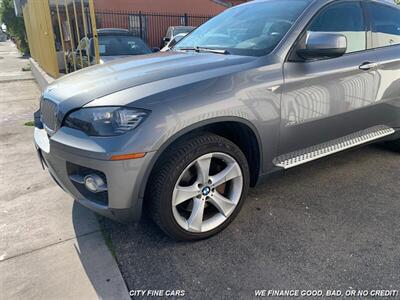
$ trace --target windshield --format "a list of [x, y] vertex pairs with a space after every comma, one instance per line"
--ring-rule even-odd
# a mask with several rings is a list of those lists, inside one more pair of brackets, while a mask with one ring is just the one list
[[226, 50], [226, 53], [241, 55], [256, 56], [260, 56], [270, 53], [282, 39], [306, 7], [310, 2], [310, 0], [281, 0], [277, 1], [269, 1], [253, 3], [232, 8], [227, 10], [204, 24], [183, 39], [174, 48], [174, 50], [186, 50], [197, 47], [211, 49]]
[[[140, 39], [136, 37], [132, 36], [125, 36], [112, 35], [108, 36], [99, 36], [99, 50], [100, 56], [116, 56], [135, 55], [148, 54], [152, 52], [147, 45]], [[90, 42], [93, 44], [93, 41]]]

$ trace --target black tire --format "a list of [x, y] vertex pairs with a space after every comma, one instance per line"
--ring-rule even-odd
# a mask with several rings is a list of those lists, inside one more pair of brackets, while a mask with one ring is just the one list
[[[228, 226], [238, 214], [248, 193], [249, 185], [249, 168], [247, 160], [240, 148], [227, 139], [217, 135], [209, 133], [200, 133], [200, 134], [186, 138], [178, 142], [164, 154], [154, 168], [150, 180], [146, 193], [147, 197], [146, 201], [148, 205], [150, 215], [156, 224], [168, 235], [175, 240], [184, 241], [192, 241], [206, 239], [218, 233]], [[243, 182], [242, 192], [239, 201], [231, 215], [220, 225], [214, 229], [206, 232], [190, 232], [179, 226], [173, 215], [172, 200], [172, 196], [175, 185], [184, 170], [196, 159], [206, 154], [214, 152], [221, 152], [227, 154], [236, 160], [239, 165], [242, 172]]]

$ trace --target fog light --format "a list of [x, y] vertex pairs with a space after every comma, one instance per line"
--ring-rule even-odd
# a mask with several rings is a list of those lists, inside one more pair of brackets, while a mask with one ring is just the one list
[[108, 190], [104, 181], [99, 175], [95, 174], [92, 174], [85, 177], [84, 180], [85, 187], [90, 191], [94, 193], [102, 192], [103, 191]]

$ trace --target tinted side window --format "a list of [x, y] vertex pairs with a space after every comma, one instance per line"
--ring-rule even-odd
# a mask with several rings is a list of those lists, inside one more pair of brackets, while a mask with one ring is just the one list
[[369, 11], [371, 16], [372, 26], [372, 42], [374, 48], [396, 45], [400, 45], [400, 9], [392, 8], [392, 7], [375, 3], [369, 3]]
[[323, 10], [313, 21], [307, 31], [322, 32], [333, 32], [342, 34], [347, 37], [348, 44], [347, 53], [357, 52], [359, 51], [366, 50], [366, 37], [365, 22], [362, 8], [360, 2], [342, 2], [344, 3], [333, 4]]

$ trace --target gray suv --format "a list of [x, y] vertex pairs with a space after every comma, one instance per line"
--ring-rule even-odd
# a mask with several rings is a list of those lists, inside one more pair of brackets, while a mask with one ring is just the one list
[[386, 1], [328, 0], [260, 0], [229, 9], [198, 28], [178, 43], [172, 51], [118, 60], [105, 65], [91, 67], [57, 80], [42, 95], [40, 109], [35, 115], [35, 141], [40, 159], [60, 186], [81, 204], [100, 214], [119, 221], [137, 221], [145, 210], [167, 234], [178, 240], [196, 240], [210, 237], [223, 229], [235, 218], [243, 204], [249, 187], [273, 172], [283, 170], [357, 146], [380, 141], [400, 151], [400, 8]]

